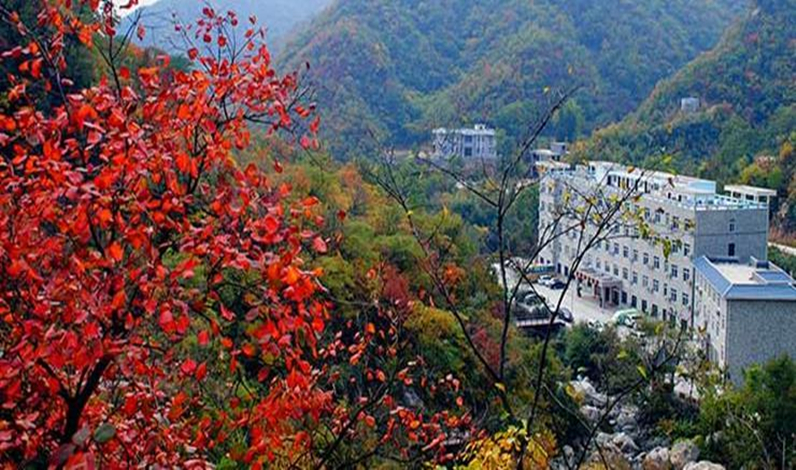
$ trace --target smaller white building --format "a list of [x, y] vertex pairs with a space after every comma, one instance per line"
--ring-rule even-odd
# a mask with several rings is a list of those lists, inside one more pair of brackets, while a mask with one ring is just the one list
[[467, 160], [476, 159], [492, 160], [497, 158], [496, 131], [483, 124], [477, 124], [472, 128], [449, 129], [439, 128], [434, 130], [434, 157], [441, 158], [461, 157]]
[[708, 358], [719, 366], [737, 386], [743, 382], [743, 370], [754, 364], [760, 364], [784, 354], [796, 358], [796, 289], [793, 278], [772, 263], [753, 259], [748, 263], [739, 263], [736, 258], [712, 259], [703, 256], [694, 261], [695, 273], [695, 316], [694, 323], [704, 334]]
[[771, 189], [756, 187], [745, 185], [724, 185], [724, 191], [731, 197], [748, 201], [764, 204], [770, 207], [773, 203], [777, 195], [776, 191]]
[[696, 97], [685, 97], [680, 99], [680, 107], [682, 112], [689, 113], [695, 113], [699, 110], [700, 104], [700, 99]]

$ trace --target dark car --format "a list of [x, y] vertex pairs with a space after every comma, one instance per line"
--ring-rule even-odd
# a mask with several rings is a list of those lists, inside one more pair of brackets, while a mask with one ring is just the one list
[[567, 284], [563, 281], [556, 279], [548, 287], [554, 290], [560, 290], [565, 288]]
[[562, 307], [559, 311], [559, 317], [564, 321], [568, 323], [572, 323], [574, 321], [574, 317], [572, 313], [569, 309], [565, 308]]

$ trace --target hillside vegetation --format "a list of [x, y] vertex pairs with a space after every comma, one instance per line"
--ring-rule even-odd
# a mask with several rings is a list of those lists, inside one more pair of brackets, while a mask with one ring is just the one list
[[[740, 181], [779, 190], [783, 202], [780, 215], [782, 227], [790, 230], [796, 227], [796, 181], [794, 177], [793, 132], [796, 127], [796, 68], [796, 36], [792, 25], [796, 22], [796, 3], [792, 0], [761, 0], [742, 18], [729, 28], [720, 42], [714, 49], [700, 56], [670, 78], [661, 82], [636, 111], [619, 123], [596, 132], [593, 138], [580, 146], [581, 153], [592, 158], [620, 159], [637, 163], [664, 153], [673, 155], [679, 170], [725, 181]], [[700, 99], [700, 109], [695, 112], [680, 111], [680, 98], [693, 97]]]
[[446, 0], [437, 2], [370, 0], [340, 0], [295, 35], [283, 50], [281, 62], [292, 69], [307, 61], [313, 66], [311, 74], [324, 115], [326, 134], [335, 153], [343, 154], [369, 147], [368, 134], [373, 131], [381, 142], [406, 148], [426, 141], [430, 127], [485, 121], [500, 128], [513, 138], [545, 100], [548, 91], [580, 85], [584, 87], [565, 111], [569, 116], [552, 132], [566, 139], [620, 118], [632, 110], [647, 96], [658, 80], [669, 75], [703, 51], [713, 46], [738, 9], [738, 0], [672, 0], [623, 1], [545, 0], [532, 2], [521, 0]]

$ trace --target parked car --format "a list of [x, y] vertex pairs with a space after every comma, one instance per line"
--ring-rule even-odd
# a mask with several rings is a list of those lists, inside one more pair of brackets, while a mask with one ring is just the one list
[[555, 280], [553, 276], [549, 275], [544, 275], [539, 277], [538, 284], [545, 286], [548, 286]]
[[568, 323], [572, 323], [574, 321], [574, 317], [572, 313], [569, 309], [562, 307], [559, 311], [559, 317], [564, 321]]
[[566, 287], [566, 283], [560, 280], [556, 279], [552, 281], [548, 287], [554, 290], [560, 290], [565, 288]]
[[624, 326], [630, 328], [635, 328], [636, 324], [641, 318], [641, 314], [635, 309], [631, 308], [617, 311], [612, 318], [613, 323], [619, 326]]
[[599, 320], [594, 319], [590, 319], [587, 323], [588, 327], [597, 331], [603, 331], [605, 327], [603, 323]]

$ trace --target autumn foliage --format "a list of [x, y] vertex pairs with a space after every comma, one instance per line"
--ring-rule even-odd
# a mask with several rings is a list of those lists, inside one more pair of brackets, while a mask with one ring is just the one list
[[[55, 466], [202, 465], [213, 460], [232, 459], [255, 467], [268, 462], [324, 464], [340, 447], [340, 442], [364, 432], [375, 433], [375, 442], [425, 451], [441, 448], [443, 427], [459, 427], [461, 420], [440, 415], [428, 420], [390, 397], [396, 386], [412, 381], [409, 368], [394, 360], [390, 371], [379, 358], [395, 357], [398, 333], [391, 309], [379, 309], [335, 333], [327, 331], [331, 305], [320, 295], [318, 273], [306, 268], [301, 253], [325, 253], [328, 244], [317, 232], [324, 221], [314, 211], [315, 199], [289, 202], [289, 185], [275, 184], [255, 165], [239, 168], [232, 156], [249, 145], [252, 132], [280, 135], [305, 147], [313, 147], [319, 122], [311, 103], [305, 103], [297, 74], [277, 75], [255, 18], [240, 20], [232, 13], [220, 15], [208, 8], [196, 24], [183, 29], [190, 69], [171, 68], [167, 55], [135, 71], [119, 65], [130, 48], [120, 39], [108, 2], [43, 1], [34, 25], [3, 6], [1, 19], [16, 28], [20, 42], [1, 56], [17, 65], [0, 117], [0, 464], [13, 467], [27, 462]], [[94, 47], [104, 59], [103, 76], [95, 86], [70, 93], [64, 38], [76, 38], [85, 47]], [[43, 107], [28, 90], [41, 84], [56, 104]], [[363, 382], [349, 392], [336, 385]]]

